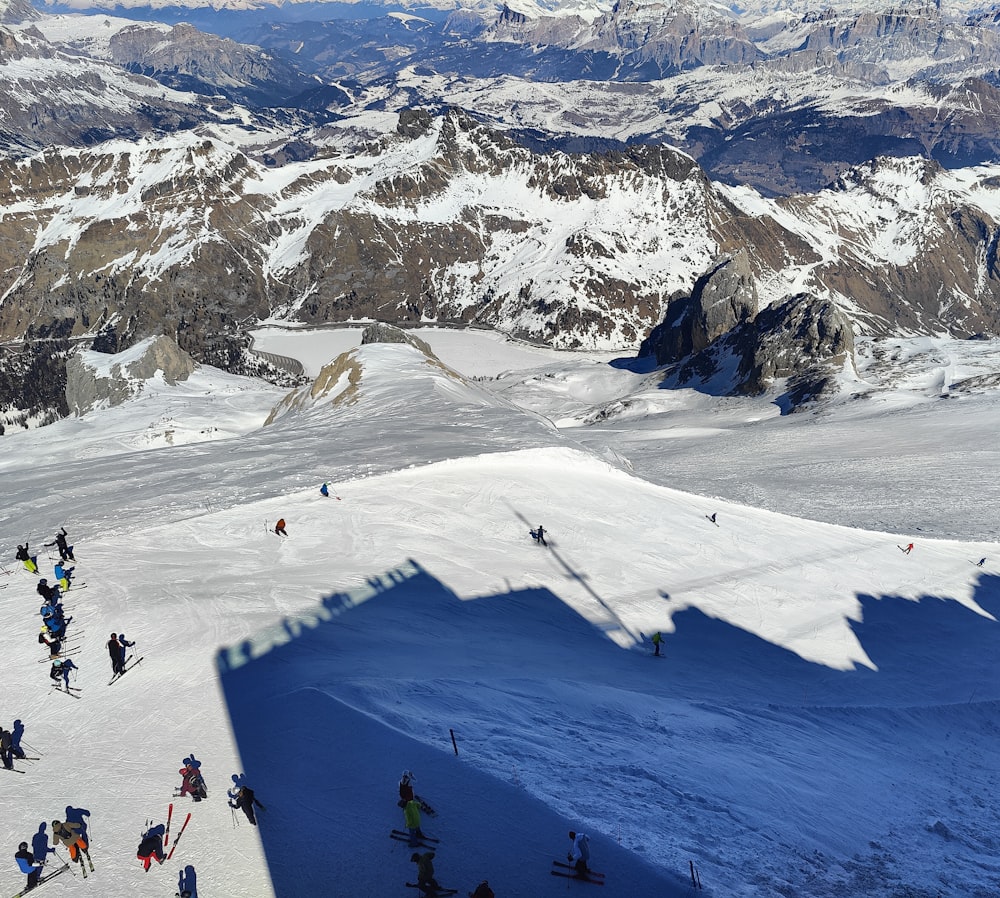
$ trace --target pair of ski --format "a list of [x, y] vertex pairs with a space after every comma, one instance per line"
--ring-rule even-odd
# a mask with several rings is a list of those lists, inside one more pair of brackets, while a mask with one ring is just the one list
[[126, 673], [140, 663], [144, 659], [144, 655], [130, 663], [126, 662], [126, 665], [122, 671], [114, 674], [108, 684], [109, 686], [121, 678]]
[[390, 837], [397, 841], [409, 843], [412, 847], [434, 848], [440, 843], [440, 839], [424, 835], [418, 839], [414, 839], [409, 832], [393, 829], [390, 833]]
[[605, 874], [590, 870], [588, 870], [585, 876], [578, 874], [574, 865], [558, 861], [553, 861], [553, 866], [561, 869], [554, 869], [550, 871], [551, 875], [573, 879], [584, 882], [588, 882], [597, 885], [605, 885]]
[[[166, 860], [170, 860], [192, 816], [191, 812], [188, 812], [177, 836], [167, 856]], [[165, 849], [169, 843], [170, 837], [170, 831], [173, 809], [173, 802], [168, 805], [168, 813], [163, 844]]]
[[52, 690], [59, 692], [63, 692], [70, 696], [78, 699], [83, 696], [77, 694], [83, 690], [79, 687], [72, 687], [67, 684], [65, 687], [58, 685], [53, 685]]
[[[457, 895], [459, 890], [440, 887], [432, 891], [424, 890], [424, 895], [428, 898], [434, 898]], [[422, 887], [417, 883], [406, 882], [405, 884], [407, 887], [420, 889]]]
[[[65, 872], [70, 869], [70, 865], [68, 863], [64, 863], [61, 867], [51, 873], [45, 875], [40, 878], [36, 886], [36, 888], [47, 881]], [[12, 898], [22, 898], [22, 896], [27, 895], [30, 890], [26, 888], [12, 896]]]

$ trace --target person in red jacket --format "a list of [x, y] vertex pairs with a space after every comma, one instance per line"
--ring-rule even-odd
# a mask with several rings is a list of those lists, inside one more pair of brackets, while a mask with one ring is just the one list
[[274, 532], [278, 535], [284, 536], [288, 536], [288, 535], [285, 529], [285, 522], [284, 518], [280, 518], [277, 522]]

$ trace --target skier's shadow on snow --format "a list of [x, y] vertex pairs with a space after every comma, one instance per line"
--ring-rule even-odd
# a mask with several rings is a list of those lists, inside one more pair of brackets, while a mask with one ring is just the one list
[[197, 898], [197, 877], [195, 869], [191, 864], [182, 869], [178, 874], [178, 895], [188, 894], [190, 898]]

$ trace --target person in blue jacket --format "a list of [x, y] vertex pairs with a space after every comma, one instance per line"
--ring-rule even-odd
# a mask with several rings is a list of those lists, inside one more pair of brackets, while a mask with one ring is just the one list
[[27, 874], [27, 883], [25, 891], [34, 889], [38, 884], [42, 869], [42, 864], [35, 861], [34, 855], [28, 849], [28, 844], [25, 842], [21, 842], [15, 855], [16, 861], [22, 873]]
[[323, 484], [320, 489], [321, 495], [325, 497], [329, 497], [329, 491], [327, 482]]

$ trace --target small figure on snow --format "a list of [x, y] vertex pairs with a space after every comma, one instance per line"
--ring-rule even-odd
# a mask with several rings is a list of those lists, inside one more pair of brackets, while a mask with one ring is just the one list
[[36, 585], [36, 591], [43, 599], [48, 604], [59, 599], [59, 591], [58, 587], [49, 585], [46, 578], [41, 578]]
[[323, 483], [320, 489], [320, 492], [323, 497], [329, 497], [329, 489], [327, 483]]
[[53, 635], [49, 627], [43, 622], [38, 637], [39, 644], [45, 645], [49, 648], [50, 659], [55, 659], [59, 654], [61, 650], [61, 639]]
[[27, 874], [27, 883], [24, 891], [28, 891], [34, 889], [38, 884], [43, 866], [41, 862], [36, 862], [34, 855], [29, 851], [27, 842], [21, 842], [14, 857], [22, 873]]
[[[70, 688], [68, 680], [70, 672], [78, 669], [71, 659], [55, 659], [49, 673], [50, 678], [54, 683], [56, 688], [63, 688], [68, 692]], [[63, 681], [64, 687], [59, 686], [59, 679]]]
[[148, 873], [153, 860], [162, 865], [166, 858], [163, 847], [164, 828], [161, 824], [146, 831], [143, 835], [137, 850], [137, 858], [143, 863], [144, 871]]
[[200, 764], [190, 757], [183, 760], [184, 766], [178, 771], [182, 776], [182, 784], [177, 797], [181, 797], [190, 794], [193, 800], [198, 802], [207, 797], [207, 791], [199, 769]]
[[55, 841], [60, 842], [67, 847], [71, 862], [79, 862], [84, 878], [86, 878], [86, 869], [83, 862], [84, 855], [93, 871], [93, 866], [89, 853], [89, 847], [85, 838], [77, 832], [83, 827], [79, 822], [64, 821], [52, 820], [52, 834]]
[[262, 810], [266, 810], [265, 806], [256, 799], [254, 791], [244, 784], [237, 789], [234, 794], [230, 790], [230, 807], [242, 809], [250, 823], [256, 827], [257, 824], [254, 808], [254, 804]]
[[981, 567], [985, 565], [987, 559], [983, 556], [976, 564], [976, 566]]
[[11, 732], [0, 727], [0, 763], [8, 770], [13, 768], [13, 741]]
[[410, 834], [410, 845], [416, 845], [423, 839], [424, 835], [421, 828], [421, 819], [419, 802], [415, 798], [411, 798], [404, 806], [404, 823], [406, 828]]
[[46, 547], [57, 546], [62, 561], [76, 561], [73, 552], [73, 547], [68, 545], [67, 540], [67, 531], [62, 526], [52, 542], [44, 544]]
[[56, 581], [63, 592], [69, 591], [70, 583], [75, 567], [65, 567], [60, 561], [54, 565], [54, 573]]
[[285, 522], [284, 518], [280, 518], [277, 522], [274, 530], [275, 534], [282, 536], [288, 536], [288, 535], [285, 529]]
[[112, 632], [106, 646], [108, 650], [112, 666], [113, 676], [117, 676], [124, 672], [124, 653], [122, 647], [119, 642], [117, 633]]
[[30, 553], [29, 543], [23, 545], [19, 545], [16, 554], [16, 559], [22, 562], [26, 570], [32, 573], [38, 574], [37, 560], [37, 556], [31, 556]]
[[489, 885], [488, 881], [483, 880], [476, 888], [473, 892], [468, 893], [469, 898], [495, 898], [495, 894]]
[[534, 530], [530, 530], [529, 532], [532, 538], [539, 544], [547, 547], [547, 543], [545, 539], [545, 532], [542, 525], [540, 525]]
[[572, 850], [568, 853], [567, 858], [570, 863], [574, 865], [576, 871], [576, 875], [581, 878], [587, 878], [589, 871], [589, 861], [590, 857], [589, 842], [589, 838], [586, 834], [569, 831], [569, 837], [573, 842]]
[[711, 515], [707, 516], [710, 521], [714, 524], [717, 524], [717, 513], [713, 512]]
[[654, 646], [654, 656], [660, 656], [660, 650], [663, 639], [662, 635], [660, 631], [657, 631], [652, 635], [651, 640]]
[[910, 554], [914, 547], [914, 543], [910, 543], [904, 548], [901, 547], [901, 551], [905, 554]]
[[417, 886], [425, 896], [435, 896], [441, 887], [434, 877], [433, 859], [436, 852], [429, 851], [422, 853], [414, 852], [411, 856], [411, 862], [417, 863]]
[[123, 669], [127, 658], [127, 650], [135, 645], [135, 642], [127, 640], [124, 633], [119, 633], [118, 640]]

